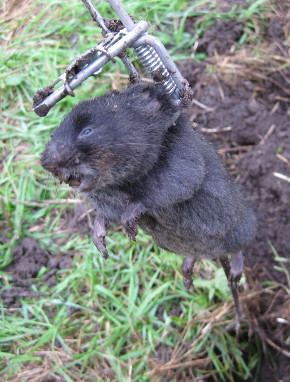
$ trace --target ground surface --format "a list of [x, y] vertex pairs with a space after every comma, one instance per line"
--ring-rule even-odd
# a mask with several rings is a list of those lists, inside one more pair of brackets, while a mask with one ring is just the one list
[[[238, 73], [229, 66], [227, 71], [227, 60], [231, 61], [230, 50], [233, 45], [241, 36], [242, 27], [234, 21], [219, 21], [206, 32], [199, 49], [205, 49], [209, 57], [207, 63], [199, 64], [189, 61], [180, 65], [180, 69], [195, 91], [195, 98], [201, 105], [194, 102], [190, 108], [191, 117], [197, 128], [203, 132], [218, 150], [226, 167], [244, 188], [255, 209], [258, 219], [257, 236], [252, 248], [245, 261], [251, 272], [251, 277], [261, 280], [276, 280], [288, 285], [289, 279], [276, 270], [275, 254], [290, 260], [290, 204], [290, 124], [289, 120], [290, 108], [290, 73], [289, 69], [279, 73], [275, 72], [258, 82], [253, 74], [248, 77], [247, 59], [238, 67], [243, 73]], [[275, 49], [286, 52], [286, 48], [280, 45], [286, 20], [281, 17], [272, 17], [265, 37], [269, 45], [276, 45]], [[270, 381], [274, 378], [290, 381], [290, 367], [288, 358], [277, 354], [278, 364], [275, 378], [272, 371], [265, 365], [260, 374], [260, 381]], [[224, 61], [225, 70], [214, 74], [205, 71], [212, 62], [222, 67]], [[281, 302], [276, 300], [275, 309], [279, 309]], [[288, 331], [281, 328], [283, 337]], [[224, 59], [220, 55], [224, 55], [228, 59]]]
[[[267, 27], [264, 32], [265, 46], [270, 57], [268, 62], [249, 53], [246, 48], [240, 50], [234, 49], [241, 38], [245, 25], [237, 20], [220, 20], [213, 24], [201, 37], [194, 53], [206, 53], [208, 57], [205, 61], [199, 62], [188, 60], [179, 63], [179, 68], [194, 90], [194, 100], [188, 111], [195, 127], [203, 132], [219, 152], [224, 163], [232, 175], [244, 188], [256, 211], [258, 219], [257, 237], [251, 250], [246, 259], [247, 289], [244, 293], [243, 307], [249, 334], [249, 342], [242, 350], [246, 359], [252, 336], [254, 332], [263, 344], [275, 349], [272, 360], [265, 358], [256, 374], [256, 381], [267, 382], [290, 382], [289, 347], [286, 343], [289, 321], [282, 324], [277, 319], [282, 317], [290, 319], [289, 304], [289, 296], [284, 291], [284, 287], [288, 286], [287, 272], [283, 272], [279, 258], [290, 259], [290, 207], [290, 170], [289, 97], [290, 93], [289, 68], [284, 70], [288, 48], [283, 43], [289, 30], [285, 5], [282, 1], [274, 13], [269, 16]], [[2, 303], [8, 309], [18, 309], [21, 305], [19, 298], [40, 297], [42, 294], [32, 288], [35, 278], [45, 269], [44, 276], [40, 277], [42, 282], [50, 288], [56, 284], [56, 274], [61, 275], [62, 270], [70, 268], [74, 254], [73, 250], [62, 250], [57, 256], [48, 249], [43, 249], [37, 240], [27, 237], [18, 242], [12, 252], [14, 261], [3, 270], [11, 276], [13, 287], [1, 292]], [[76, 204], [76, 208], [65, 211], [59, 224], [59, 229], [66, 229], [69, 233], [90, 234], [90, 227], [83, 207]], [[155, 315], [163, 323], [165, 311], [168, 316], [183, 317], [181, 305], [182, 298], [178, 297], [169, 309], [166, 303], [160, 305]], [[156, 365], [163, 365], [171, 361], [175, 348], [165, 345], [161, 340], [154, 355]], [[171, 370], [174, 380], [193, 381], [190, 369], [183, 369], [182, 364], [179, 370]], [[265, 280], [283, 283], [281, 287], [276, 283], [271, 292], [263, 293], [262, 284]], [[186, 20], [186, 31], [194, 34], [194, 27], [199, 18], [195, 17]], [[103, 380], [112, 380], [116, 376], [110, 368], [107, 374], [104, 367]], [[162, 374], [156, 381], [172, 381], [171, 376]], [[53, 376], [47, 377], [37, 382], [61, 381]], [[0, 237], [0, 242], [5, 243], [9, 239], [5, 232]], [[203, 381], [217, 381], [216, 376], [208, 376]], [[226, 6], [231, 8], [232, 2], [228, 1]], [[79, 311], [71, 310], [71, 315]], [[183, 341], [184, 349], [188, 345]], [[279, 61], [274, 60], [279, 55]], [[248, 297], [252, 292], [253, 298]]]
[[[195, 98], [205, 106], [207, 110], [194, 105], [189, 109], [198, 128], [205, 133], [207, 137], [220, 152], [224, 163], [243, 186], [256, 211], [258, 222], [257, 237], [253, 246], [252, 254], [246, 258], [246, 265], [252, 266], [257, 263], [263, 264], [273, 275], [274, 254], [269, 243], [273, 245], [280, 256], [289, 258], [290, 254], [289, 234], [290, 230], [290, 212], [289, 208], [290, 192], [289, 182], [276, 176], [278, 174], [284, 174], [289, 177], [290, 162], [289, 109], [284, 95], [280, 93], [285, 100], [282, 105], [275, 100], [279, 99], [279, 89], [258, 89], [263, 92], [263, 98], [257, 94], [255, 82], [249, 81], [245, 82], [241, 80], [232, 85], [207, 74], [200, 74], [202, 66], [198, 67], [198, 72], [194, 64], [192, 70], [194, 75], [184, 72], [185, 76], [196, 89]], [[265, 101], [273, 97], [273, 102]], [[186, 71], [191, 70], [187, 66]], [[276, 90], [276, 95], [272, 94]]]

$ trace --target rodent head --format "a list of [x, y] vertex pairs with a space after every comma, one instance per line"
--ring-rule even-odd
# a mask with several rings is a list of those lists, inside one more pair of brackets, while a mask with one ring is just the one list
[[74, 187], [81, 192], [88, 192], [93, 189], [100, 189], [107, 186], [118, 185], [125, 181], [131, 181], [146, 174], [153, 166], [156, 161], [161, 150], [165, 132], [175, 121], [180, 113], [181, 108], [173, 103], [163, 90], [154, 85], [141, 83], [130, 88], [123, 92], [113, 92], [100, 97], [79, 103], [65, 118], [55, 131], [42, 154], [41, 163], [44, 168], [63, 181]]

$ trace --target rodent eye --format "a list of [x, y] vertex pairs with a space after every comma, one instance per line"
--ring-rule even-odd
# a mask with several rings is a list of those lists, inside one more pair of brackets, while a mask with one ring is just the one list
[[92, 133], [90, 132], [94, 131], [90, 128], [85, 128], [81, 131], [80, 135], [82, 136], [86, 136], [90, 134]]

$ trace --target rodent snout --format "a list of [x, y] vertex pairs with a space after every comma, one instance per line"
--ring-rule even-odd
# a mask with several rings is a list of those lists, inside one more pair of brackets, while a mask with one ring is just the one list
[[57, 177], [61, 183], [64, 182], [72, 186], [79, 186], [81, 182], [81, 177], [76, 170], [76, 166], [80, 163], [79, 159], [74, 156], [74, 152], [68, 146], [62, 145], [57, 145], [51, 142], [46, 146], [46, 147], [42, 154], [41, 159], [41, 165], [47, 170]]
[[79, 163], [79, 161], [75, 154], [74, 149], [66, 145], [58, 145], [52, 142], [50, 142], [46, 147], [42, 154], [41, 161], [41, 165], [47, 170], [54, 173], [65, 167], [69, 168]]
[[60, 152], [56, 146], [52, 144], [48, 144], [42, 154], [41, 159], [41, 165], [47, 170], [53, 173], [57, 172], [60, 167], [61, 167], [63, 160], [62, 156], [61, 156]]

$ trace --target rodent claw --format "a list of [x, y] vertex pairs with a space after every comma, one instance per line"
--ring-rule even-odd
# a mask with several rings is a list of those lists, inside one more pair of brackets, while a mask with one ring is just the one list
[[185, 284], [186, 289], [188, 292], [191, 291], [193, 284], [193, 279], [191, 278], [184, 278], [183, 280], [184, 286]]
[[137, 225], [137, 221], [140, 217], [144, 210], [144, 206], [139, 202], [140, 203], [133, 203], [129, 204], [129, 205], [121, 217], [121, 223], [125, 229], [128, 235], [130, 241], [135, 241], [138, 231]]
[[107, 251], [106, 250], [103, 254], [102, 252], [102, 255], [105, 261], [106, 260], [107, 260], [109, 256]]
[[106, 247], [105, 241], [105, 237], [103, 236], [98, 237], [97, 235], [94, 235], [93, 242], [96, 247], [102, 255], [105, 260], [109, 257]]
[[123, 223], [124, 228], [128, 235], [130, 241], [136, 241], [136, 237], [138, 232], [136, 221], [135, 218], [134, 220], [128, 221]]

